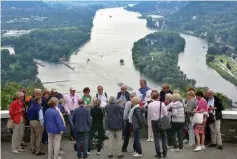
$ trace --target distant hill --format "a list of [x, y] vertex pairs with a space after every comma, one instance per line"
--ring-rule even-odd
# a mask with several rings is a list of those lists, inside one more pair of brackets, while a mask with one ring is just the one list
[[139, 12], [146, 15], [149, 14], [158, 14], [163, 16], [168, 15], [175, 12], [181, 8], [188, 4], [188, 2], [183, 1], [177, 2], [179, 1], [160, 1], [158, 2], [141, 2], [132, 7], [127, 7], [128, 10], [133, 11]]
[[45, 7], [46, 7], [47, 9], [48, 5], [42, 1], [2, 1], [1, 4], [2, 9], [27, 9], [31, 8], [32, 9], [41, 9]]

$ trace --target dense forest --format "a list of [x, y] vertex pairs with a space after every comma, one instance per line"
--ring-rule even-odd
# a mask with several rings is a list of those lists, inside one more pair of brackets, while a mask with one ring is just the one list
[[[147, 20], [147, 26], [151, 28], [156, 28], [175, 31], [182, 32], [196, 36], [201, 37], [206, 39], [208, 43], [208, 47], [207, 64], [216, 71], [223, 77], [227, 80], [236, 85], [237, 85], [237, 61], [237, 40], [237, 2], [202, 2], [142, 2], [132, 7], [129, 7], [128, 10], [132, 10], [140, 12]], [[219, 62], [217, 59], [221, 56], [228, 56], [226, 62]], [[152, 14], [157, 15], [162, 15], [165, 17], [155, 18], [151, 17]]]
[[34, 58], [52, 62], [58, 62], [61, 58], [68, 59], [73, 52], [77, 51], [77, 49], [90, 39], [90, 35], [94, 16], [97, 10], [105, 6], [98, 4], [72, 6], [56, 5], [49, 5], [40, 1], [33, 2], [2, 2], [2, 35], [8, 30], [15, 29], [32, 29], [30, 33], [19, 36], [15, 36], [7, 37], [3, 36], [1, 40], [1, 46], [9, 46], [14, 47], [16, 55], [10, 56], [7, 50], [1, 50], [2, 72], [2, 79], [1, 83], [5, 84], [10, 81], [17, 81], [23, 84], [35, 83], [37, 72], [37, 67], [33, 59]]
[[82, 27], [61, 28], [45, 29], [37, 30], [33, 31], [28, 34], [23, 35], [19, 37], [11, 37], [5, 38], [1, 41], [3, 46], [10, 45], [14, 46], [15, 52], [18, 54], [26, 54], [30, 55], [35, 58], [47, 61], [56, 62], [58, 62], [60, 58], [64, 57], [67, 58], [74, 52], [82, 45], [87, 41], [90, 39], [90, 28], [92, 27], [86, 26], [80, 26]]
[[[159, 83], [167, 83], [171, 85], [172, 89], [179, 89], [182, 95], [186, 95], [187, 88], [191, 87], [195, 87], [196, 81], [193, 79], [188, 79], [184, 73], [180, 69], [178, 66], [178, 54], [184, 50], [185, 45], [185, 41], [178, 33], [164, 31], [158, 32], [148, 35], [144, 38], [139, 40], [140, 41], [135, 42], [132, 51], [132, 55], [135, 67], [137, 69], [143, 74], [148, 77]], [[222, 100], [225, 107], [232, 105], [232, 101], [225, 96], [221, 93], [215, 93]], [[195, 88], [202, 91], [209, 89], [204, 87], [205, 88]]]
[[226, 43], [234, 47], [237, 47], [237, 35], [236, 37], [237, 31], [237, 17], [236, 19], [237, 13], [237, 2], [200, 2], [202, 1], [196, 2], [175, 2], [169, 1], [171, 2], [141, 2], [136, 5], [132, 7], [128, 7], [128, 10], [136, 11], [141, 13], [143, 15], [148, 18], [148, 23], [147, 23], [149, 27], [155, 27], [156, 20], [152, 19], [147, 16], [152, 14], [164, 16], [165, 23], [164, 24], [166, 29], [172, 30], [183, 31], [191, 31], [195, 35], [205, 37], [207, 38], [208, 42], [214, 43], [219, 38]]
[[185, 41], [179, 34], [172, 32], [156, 32], [148, 35], [144, 38], [136, 42], [133, 47], [132, 52], [134, 63], [136, 68], [143, 74], [160, 83], [172, 83], [174, 87], [183, 88], [187, 86], [195, 86], [196, 81], [192, 79], [187, 79], [186, 75], [181, 71], [177, 65], [178, 61], [178, 54], [184, 50], [185, 45]]

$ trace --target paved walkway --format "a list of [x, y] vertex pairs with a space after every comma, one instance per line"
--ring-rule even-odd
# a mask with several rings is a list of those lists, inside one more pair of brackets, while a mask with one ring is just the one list
[[[193, 152], [193, 149], [189, 148], [184, 148], [183, 152], [176, 153], [172, 152], [168, 152], [168, 156], [167, 159], [224, 159], [237, 159], [237, 144], [224, 144], [224, 150], [219, 150], [215, 148], [208, 148], [204, 151], [198, 152]], [[47, 159], [47, 155], [43, 156], [36, 156], [31, 154], [29, 148], [29, 146], [27, 147], [26, 152], [16, 155], [11, 153], [10, 143], [2, 143], [1, 146], [1, 159], [33, 159], [31, 158], [38, 159]], [[150, 159], [155, 158], [154, 144], [155, 143], [151, 142], [142, 141], [143, 155], [143, 157], [138, 157], [141, 158], [146, 159]], [[63, 159], [77, 159], [76, 154], [77, 153], [73, 150], [73, 146], [71, 142], [71, 141], [64, 140], [62, 143], [63, 143], [63, 148], [66, 153], [66, 155], [62, 155]], [[100, 156], [96, 156], [96, 150], [92, 151], [90, 157], [89, 155], [89, 159], [103, 159], [107, 158], [108, 153], [108, 149], [106, 141], [105, 144], [104, 148], [103, 148]], [[132, 144], [130, 144], [128, 150], [130, 152], [124, 153], [125, 157], [125, 159], [131, 159], [133, 158], [131, 154], [132, 150]], [[47, 152], [47, 147], [44, 147], [46, 152]]]

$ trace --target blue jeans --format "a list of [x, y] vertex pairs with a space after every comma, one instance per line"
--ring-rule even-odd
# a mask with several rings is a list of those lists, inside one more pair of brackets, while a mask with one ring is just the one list
[[[87, 155], [88, 149], [88, 144], [89, 132], [77, 132], [76, 134], [76, 138], [77, 154], [78, 158], [81, 158], [82, 157], [82, 153], [83, 153], [83, 158], [87, 158], [89, 156]], [[81, 152], [81, 144], [82, 144], [84, 149], [83, 152]]]
[[154, 138], [155, 147], [156, 153], [159, 157], [161, 154], [160, 144], [159, 139], [163, 140], [162, 141], [162, 144], [163, 154], [165, 154], [166, 156], [167, 152], [167, 137], [166, 132], [165, 130], [161, 130], [158, 125], [158, 122], [156, 121], [152, 121], [152, 127]]
[[[73, 116], [68, 115], [68, 117], [70, 128], [71, 138], [72, 136], [75, 140], [75, 136], [74, 125], [72, 121], [72, 117]], [[71, 111], [71, 115], [73, 114], [73, 111]]]
[[140, 129], [134, 129], [133, 133], [134, 137], [134, 144], [135, 148], [134, 146], [136, 152], [139, 154], [142, 154], [142, 150], [140, 140]]

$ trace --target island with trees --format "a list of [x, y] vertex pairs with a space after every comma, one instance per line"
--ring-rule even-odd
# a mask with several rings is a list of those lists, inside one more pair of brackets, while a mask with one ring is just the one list
[[[207, 64], [216, 71], [223, 77], [227, 80], [236, 85], [237, 85], [237, 37], [237, 2], [203, 2], [205, 1], [193, 2], [182, 1], [178, 2], [167, 1], [163, 2], [141, 2], [136, 5], [132, 7], [126, 9], [139, 12], [147, 19], [147, 26], [151, 28], [155, 28], [176, 31], [204, 38], [207, 40], [208, 44]], [[163, 17], [156, 17], [153, 15], [160, 15]], [[220, 58], [221, 58], [223, 62], [219, 62]]]
[[[189, 79], [180, 69], [178, 65], [178, 54], [184, 51], [185, 41], [178, 33], [165, 31], [161, 31], [150, 34], [136, 42], [134, 44], [132, 51], [132, 56], [134, 63], [135, 68], [140, 71], [140, 73], [147, 77], [148, 77], [158, 83], [162, 84], [166, 83], [170, 84], [173, 89], [179, 89], [181, 93], [185, 96], [187, 89], [191, 87], [195, 87], [196, 81], [193, 79]], [[225, 96], [221, 93], [216, 93], [217, 96], [222, 99], [225, 106], [232, 105], [232, 101]], [[209, 88], [196, 88], [198, 90], [206, 90]]]

